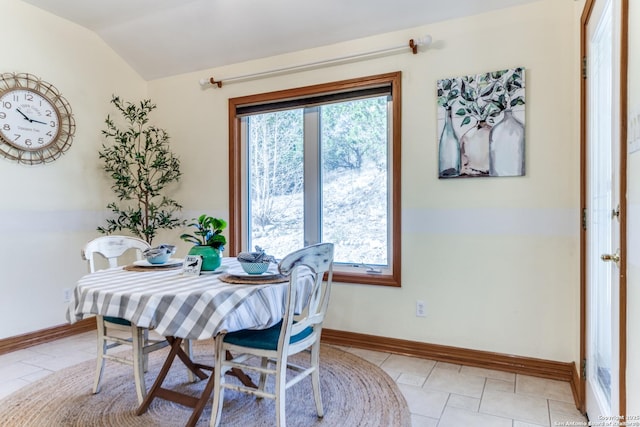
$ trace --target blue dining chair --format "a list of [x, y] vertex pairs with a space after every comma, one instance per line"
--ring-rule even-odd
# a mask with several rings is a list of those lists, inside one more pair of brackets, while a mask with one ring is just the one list
[[[212, 427], [218, 426], [220, 422], [225, 388], [275, 400], [276, 423], [277, 427], [286, 427], [285, 408], [285, 396], [286, 390], [307, 376], [311, 376], [315, 404], [318, 417], [323, 417], [324, 413], [320, 387], [320, 336], [329, 300], [332, 281], [334, 245], [330, 243], [321, 243], [295, 251], [284, 257], [278, 266], [279, 272], [288, 277], [285, 310], [282, 320], [270, 328], [259, 330], [245, 330], [220, 334], [215, 337], [214, 395], [211, 422]], [[260, 377], [257, 389], [225, 382], [225, 373], [233, 368], [238, 368], [244, 371], [258, 372]], [[296, 310], [297, 294], [305, 283], [307, 274], [311, 283], [311, 292], [302, 309]], [[289, 362], [288, 357], [310, 349], [310, 367], [302, 367]], [[269, 374], [275, 377], [275, 390], [267, 390], [266, 381]], [[253, 358], [260, 358], [260, 365], [246, 363]], [[287, 372], [294, 373], [287, 382]], [[235, 356], [227, 359], [227, 351]]]
[[[97, 353], [97, 366], [93, 389], [93, 394], [98, 393], [106, 359], [112, 361], [133, 366], [135, 386], [138, 402], [141, 403], [146, 395], [146, 389], [144, 375], [148, 368], [148, 354], [166, 347], [169, 343], [164, 339], [149, 339], [149, 329], [136, 326], [126, 319], [106, 316], [96, 315], [98, 348]], [[108, 263], [109, 268], [117, 267], [122, 261], [130, 259], [132, 251], [136, 260], [141, 260], [143, 251], [151, 247], [146, 241], [133, 237], [112, 235], [95, 238], [87, 243], [82, 252], [82, 258], [88, 261], [90, 272], [96, 272], [96, 255], [101, 255]], [[127, 345], [132, 347], [133, 358], [128, 358], [124, 355], [108, 352], [108, 350], [122, 345]], [[185, 339], [184, 344], [187, 354], [191, 356], [191, 342]], [[194, 382], [194, 377], [190, 375], [189, 380]], [[129, 252], [128, 257], [124, 255]]]

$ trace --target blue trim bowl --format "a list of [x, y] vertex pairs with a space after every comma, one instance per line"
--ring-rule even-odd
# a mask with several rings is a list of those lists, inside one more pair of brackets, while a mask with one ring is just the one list
[[151, 264], [157, 265], [158, 264], [163, 264], [167, 262], [170, 258], [171, 257], [171, 253], [164, 253], [159, 255], [151, 256], [146, 257], [146, 260]]
[[267, 271], [269, 267], [270, 263], [266, 263], [260, 262], [256, 263], [240, 262], [240, 264], [244, 271], [248, 274], [261, 274]]
[[170, 260], [171, 255], [175, 253], [176, 249], [174, 245], [163, 244], [157, 247], [146, 249], [143, 253], [143, 255], [150, 264], [163, 264]]

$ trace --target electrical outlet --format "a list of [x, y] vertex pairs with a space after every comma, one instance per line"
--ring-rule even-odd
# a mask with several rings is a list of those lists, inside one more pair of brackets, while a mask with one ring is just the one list
[[63, 302], [70, 302], [72, 297], [72, 289], [68, 288], [64, 288], [63, 291]]
[[425, 302], [421, 300], [417, 300], [416, 303], [416, 317], [426, 317], [426, 311]]

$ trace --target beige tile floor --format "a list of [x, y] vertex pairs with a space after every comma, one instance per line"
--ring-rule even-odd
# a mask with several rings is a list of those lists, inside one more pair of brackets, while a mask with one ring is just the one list
[[[343, 348], [381, 367], [396, 381], [405, 396], [412, 414], [412, 426], [417, 427], [527, 427], [566, 425], [568, 421], [587, 421], [575, 408], [571, 391], [568, 383], [503, 372], [437, 362], [430, 360], [352, 348]], [[89, 332], [0, 356], [0, 398], [7, 396], [25, 386], [40, 379], [53, 372], [96, 357], [95, 332]]]

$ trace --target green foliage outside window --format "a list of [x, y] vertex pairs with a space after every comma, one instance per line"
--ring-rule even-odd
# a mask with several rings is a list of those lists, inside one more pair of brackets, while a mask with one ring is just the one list
[[[387, 137], [386, 117], [387, 113], [387, 102], [386, 97], [373, 98], [333, 104], [323, 107], [322, 112], [323, 154], [325, 154], [323, 161], [324, 169], [329, 171], [340, 170], [358, 170], [372, 162], [378, 166], [386, 162], [386, 144], [381, 144], [380, 141], [386, 141]], [[386, 168], [386, 163], [381, 167]]]
[[[306, 185], [318, 186], [319, 214], [323, 239], [337, 243], [345, 261], [386, 264], [387, 260], [388, 154], [388, 99], [385, 95], [326, 104], [318, 107], [298, 108], [251, 115], [247, 118], [249, 189], [250, 245], [258, 245], [272, 251], [281, 250], [285, 253], [303, 244], [306, 217], [314, 207], [306, 211], [305, 201]], [[314, 158], [319, 155], [321, 166], [307, 178], [318, 181], [305, 183], [305, 176], [312, 168], [305, 170], [305, 155]], [[313, 122], [307, 115], [316, 116], [319, 127], [317, 138], [304, 125]]]

